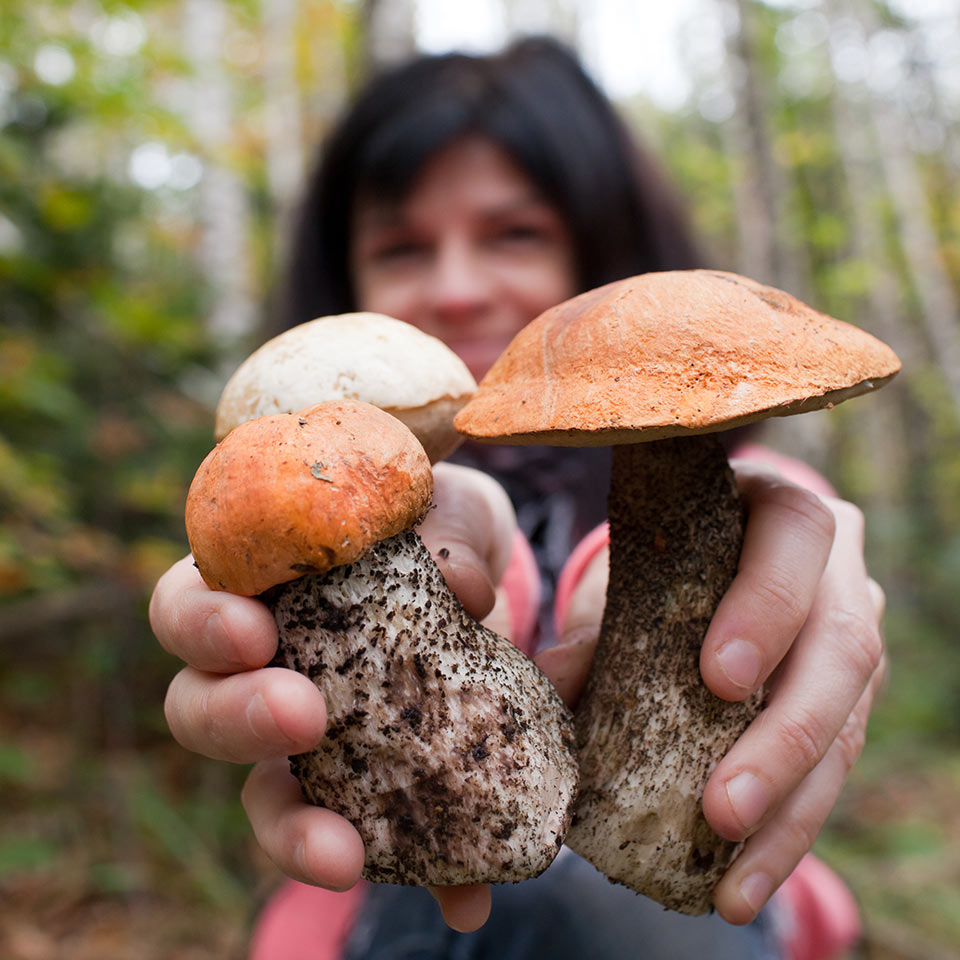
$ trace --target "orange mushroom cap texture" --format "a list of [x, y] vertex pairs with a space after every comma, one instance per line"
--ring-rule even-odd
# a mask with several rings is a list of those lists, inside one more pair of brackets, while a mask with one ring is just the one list
[[476, 394], [455, 418], [456, 429], [469, 437], [506, 443], [539, 443], [559, 445], [607, 445], [727, 429], [767, 417], [787, 415], [825, 407], [881, 386], [901, 368], [893, 350], [866, 332], [818, 312], [787, 293], [729, 272], [694, 270], [644, 274], [596, 288], [549, 309], [522, 329], [483, 379]]
[[186, 507], [186, 527], [191, 549], [202, 577], [210, 588], [251, 596], [308, 573], [319, 573], [355, 561], [376, 543], [412, 526], [428, 509], [432, 494], [432, 471], [422, 445], [400, 421], [376, 407], [357, 401], [333, 401], [317, 404], [293, 414], [277, 414], [248, 421], [232, 431], [203, 461], [190, 487]]

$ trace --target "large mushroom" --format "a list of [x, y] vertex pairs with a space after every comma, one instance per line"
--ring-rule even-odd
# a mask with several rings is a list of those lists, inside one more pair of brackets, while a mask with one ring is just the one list
[[[376, 881], [438, 885], [517, 880], [538, 874], [554, 859], [569, 825], [578, 776], [571, 717], [548, 680], [513, 644], [472, 620], [462, 608], [412, 526], [429, 507], [433, 479], [425, 446], [438, 457], [458, 442], [449, 419], [475, 385], [465, 367], [443, 344], [407, 325], [379, 315], [347, 315], [313, 321], [272, 340], [242, 365], [225, 389], [216, 417], [222, 440], [199, 469], [186, 503], [188, 536], [199, 570], [210, 587], [262, 598], [275, 614], [280, 640], [276, 663], [306, 673], [325, 694], [328, 717], [326, 736], [314, 751], [290, 759], [308, 799], [341, 813], [356, 826], [365, 843], [365, 878]], [[421, 442], [394, 416], [352, 397], [360, 394], [412, 419]], [[349, 398], [317, 403], [297, 413], [271, 413], [329, 396]]]
[[714, 834], [702, 815], [702, 795], [709, 773], [763, 706], [761, 693], [742, 703], [722, 701], [705, 687], [699, 673], [700, 650], [710, 619], [737, 571], [745, 516], [718, 432], [761, 419], [827, 407], [884, 385], [900, 367], [894, 352], [869, 334], [815, 311], [784, 292], [727, 272], [677, 271], [642, 275], [586, 292], [545, 312], [517, 335], [455, 419], [457, 430], [474, 439], [513, 444], [614, 445], [609, 507], [610, 567], [606, 603], [595, 657], [576, 718], [581, 784], [568, 844], [606, 874], [672, 909], [695, 915], [711, 910], [712, 890], [741, 847]]

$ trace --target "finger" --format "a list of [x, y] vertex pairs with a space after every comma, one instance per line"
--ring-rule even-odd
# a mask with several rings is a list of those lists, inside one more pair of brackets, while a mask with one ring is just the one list
[[867, 584], [878, 621], [881, 621], [885, 613], [886, 601], [886, 596], [882, 587], [870, 577]]
[[210, 589], [205, 585], [190, 556], [176, 563], [158, 581], [149, 604], [149, 616], [152, 629], [163, 648], [197, 669], [219, 673], [230, 673], [265, 666], [276, 655], [277, 629], [270, 611], [257, 600]]
[[188, 667], [178, 673], [169, 686], [165, 703], [167, 722], [174, 737], [185, 748], [211, 758], [243, 763], [250, 763], [268, 757], [301, 753], [314, 747], [322, 738], [326, 723], [326, 712], [323, 696], [311, 680], [295, 672], [281, 668], [268, 668], [225, 676], [203, 672]]
[[579, 701], [586, 683], [596, 646], [598, 635], [598, 628], [583, 627], [565, 635], [562, 643], [538, 653], [534, 658], [536, 664], [552, 683], [568, 707], [573, 708]]
[[862, 561], [862, 516], [854, 506], [838, 502], [831, 507], [837, 512], [838, 531], [818, 595], [808, 620], [772, 685], [768, 704], [717, 767], [707, 785], [704, 796], [704, 812], [713, 829], [726, 838], [740, 840], [756, 831], [819, 762], [837, 737], [883, 659], [883, 644]]
[[483, 619], [495, 605], [495, 588], [509, 562], [516, 522], [512, 506], [506, 494], [497, 482], [487, 475], [463, 466], [441, 463], [435, 466], [433, 507], [418, 528], [421, 538], [436, 560], [450, 588], [457, 594], [467, 611], [477, 619]]
[[428, 887], [430, 892], [440, 906], [443, 917], [448, 926], [461, 933], [473, 932], [481, 927], [489, 917], [491, 906], [491, 891], [488, 884], [446, 887]]
[[839, 795], [849, 770], [861, 752], [868, 718], [873, 699], [882, 679], [883, 667], [877, 671], [840, 734], [819, 764], [764, 827], [747, 840], [742, 852], [721, 880], [714, 893], [714, 904], [719, 914], [729, 923], [744, 924], [751, 922], [773, 893], [786, 879], [810, 849]]
[[605, 548], [596, 553], [584, 571], [572, 593], [566, 611], [560, 637], [557, 644], [540, 652], [534, 659], [541, 670], [551, 681], [567, 705], [572, 708], [578, 703], [586, 683], [599, 635], [609, 571], [609, 550]]
[[348, 890], [359, 880], [364, 862], [363, 844], [359, 834], [349, 822], [332, 811], [310, 804], [304, 800], [298, 781], [289, 771], [289, 763], [284, 757], [259, 762], [252, 770], [242, 790], [242, 801], [259, 845], [283, 873], [303, 882], [338, 891]]
[[783, 658], [800, 631], [813, 602], [831, 547], [835, 530], [834, 516], [818, 496], [771, 473], [748, 473], [739, 478], [742, 495], [748, 507], [748, 521], [737, 575], [718, 607], [707, 632], [701, 652], [700, 666], [705, 683], [715, 694], [727, 700], [741, 700], [759, 688]]
[[481, 621], [484, 626], [501, 636], [508, 639], [513, 639], [514, 627], [513, 618], [511, 614], [510, 600], [506, 589], [501, 585], [495, 591], [496, 600], [493, 608]]

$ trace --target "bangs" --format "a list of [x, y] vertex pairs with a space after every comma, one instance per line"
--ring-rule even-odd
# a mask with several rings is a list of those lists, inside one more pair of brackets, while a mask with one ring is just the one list
[[424, 78], [423, 88], [413, 96], [407, 95], [401, 104], [384, 103], [384, 108], [357, 150], [354, 174], [356, 191], [380, 200], [395, 202], [401, 200], [411, 188], [414, 179], [432, 156], [458, 139], [471, 134], [490, 134], [490, 112], [496, 109], [494, 98], [489, 95], [489, 86], [477, 71], [465, 74], [462, 69], [449, 69], [445, 78], [443, 72]]

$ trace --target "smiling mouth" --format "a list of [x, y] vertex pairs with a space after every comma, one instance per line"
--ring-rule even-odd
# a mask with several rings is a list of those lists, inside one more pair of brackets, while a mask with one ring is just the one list
[[500, 344], [492, 341], [487, 338], [456, 338], [448, 340], [447, 344], [466, 364], [474, 376], [478, 378], [487, 371], [500, 354], [507, 343]]

